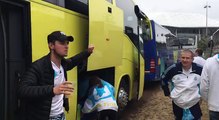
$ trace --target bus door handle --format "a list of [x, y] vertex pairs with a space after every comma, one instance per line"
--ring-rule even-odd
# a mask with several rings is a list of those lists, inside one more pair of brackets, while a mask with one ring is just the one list
[[108, 12], [111, 13], [112, 13], [112, 8], [110, 7], [108, 7]]

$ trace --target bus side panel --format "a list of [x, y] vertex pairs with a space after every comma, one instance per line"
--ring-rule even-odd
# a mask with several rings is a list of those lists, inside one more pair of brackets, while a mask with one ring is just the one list
[[[129, 76], [129, 83], [127, 83], [129, 86], [129, 100], [136, 99], [138, 93], [138, 99], [142, 96], [143, 92], [144, 82], [144, 62], [142, 57], [140, 57], [141, 64], [140, 65], [140, 81], [139, 83], [138, 79], [136, 71], [137, 72], [138, 56], [137, 58], [138, 51], [134, 45], [128, 37], [127, 36], [123, 38], [124, 42], [123, 40], [124, 45], [123, 50], [124, 51], [122, 57], [122, 65], [116, 67], [115, 78], [116, 79], [115, 83], [115, 87], [118, 88], [119, 88], [120, 81], [118, 80], [121, 80], [122, 76], [127, 75]], [[138, 86], [139, 84], [139, 88]]]
[[112, 67], [117, 65], [121, 65], [123, 46], [122, 36], [123, 34], [123, 12], [118, 8], [114, 5], [105, 0], [90, 0], [89, 3], [89, 44], [94, 44], [95, 48], [93, 55], [88, 58], [88, 70], [92, 70], [105, 68]]
[[144, 60], [144, 59], [141, 55], [140, 57], [140, 79], [139, 88], [138, 99], [140, 99], [143, 95], [144, 88], [144, 84], [145, 80], [144, 82], [145, 71], [144, 73], [145, 68], [144, 65], [145, 67]]
[[[68, 35], [72, 35], [74, 38], [74, 42], [69, 43], [69, 51], [68, 56], [72, 56], [80, 52], [86, 48], [87, 47], [88, 25], [88, 21], [86, 17], [68, 10], [64, 10], [63, 8], [47, 3], [43, 2], [37, 2], [39, 3], [32, 2], [31, 5], [31, 10], [32, 42], [32, 55], [33, 61], [34, 61], [45, 55], [49, 52], [47, 41], [47, 35], [51, 33], [52, 31], [59, 30], [64, 32]], [[67, 119], [72, 119], [72, 120], [76, 119], [77, 103], [77, 88], [75, 88], [72, 96], [71, 96], [69, 100], [70, 105], [70, 109], [69, 114], [66, 114]], [[77, 83], [77, 70], [75, 67], [74, 69], [68, 72], [68, 81], [73, 81], [71, 82]]]

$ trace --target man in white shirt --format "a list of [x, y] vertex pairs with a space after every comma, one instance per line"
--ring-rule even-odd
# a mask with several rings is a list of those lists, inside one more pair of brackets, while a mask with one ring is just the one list
[[209, 114], [210, 120], [219, 120], [219, 96], [218, 92], [219, 84], [219, 76], [218, 72], [219, 68], [219, 54], [217, 54], [212, 57], [207, 59], [201, 75], [201, 79], [200, 90], [201, 96], [204, 100], [208, 102], [208, 103]]
[[198, 49], [200, 48], [196, 49], [195, 53], [196, 55], [194, 58], [193, 62], [198, 64], [202, 66], [204, 66], [204, 65], [206, 61], [202, 56], [203, 52], [202, 49]]

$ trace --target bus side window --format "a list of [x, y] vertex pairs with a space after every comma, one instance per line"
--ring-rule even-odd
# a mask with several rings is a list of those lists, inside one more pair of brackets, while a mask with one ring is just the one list
[[125, 33], [131, 40], [136, 47], [140, 46], [138, 44], [138, 39], [137, 35], [133, 33], [133, 28], [128, 26], [125, 26]]
[[70, 9], [70, 10], [78, 12], [82, 14], [88, 15], [88, 1], [86, 0], [66, 0], [65, 3], [65, 8]]
[[65, 7], [65, 0], [43, 0], [45, 1], [53, 4], [58, 6]]
[[109, 3], [113, 3], [113, 1], [111, 0], [105, 0], [109, 2]]
[[43, 0], [45, 1], [58, 6], [63, 7], [70, 10], [81, 13], [81, 14], [88, 15], [88, 0]]

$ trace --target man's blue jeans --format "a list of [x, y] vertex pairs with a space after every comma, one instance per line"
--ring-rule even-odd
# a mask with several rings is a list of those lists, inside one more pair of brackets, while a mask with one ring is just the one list
[[65, 114], [63, 112], [62, 114], [52, 117], [49, 118], [49, 120], [67, 120], [65, 118]]
[[219, 112], [211, 111], [209, 111], [209, 114], [210, 120], [219, 120]]

